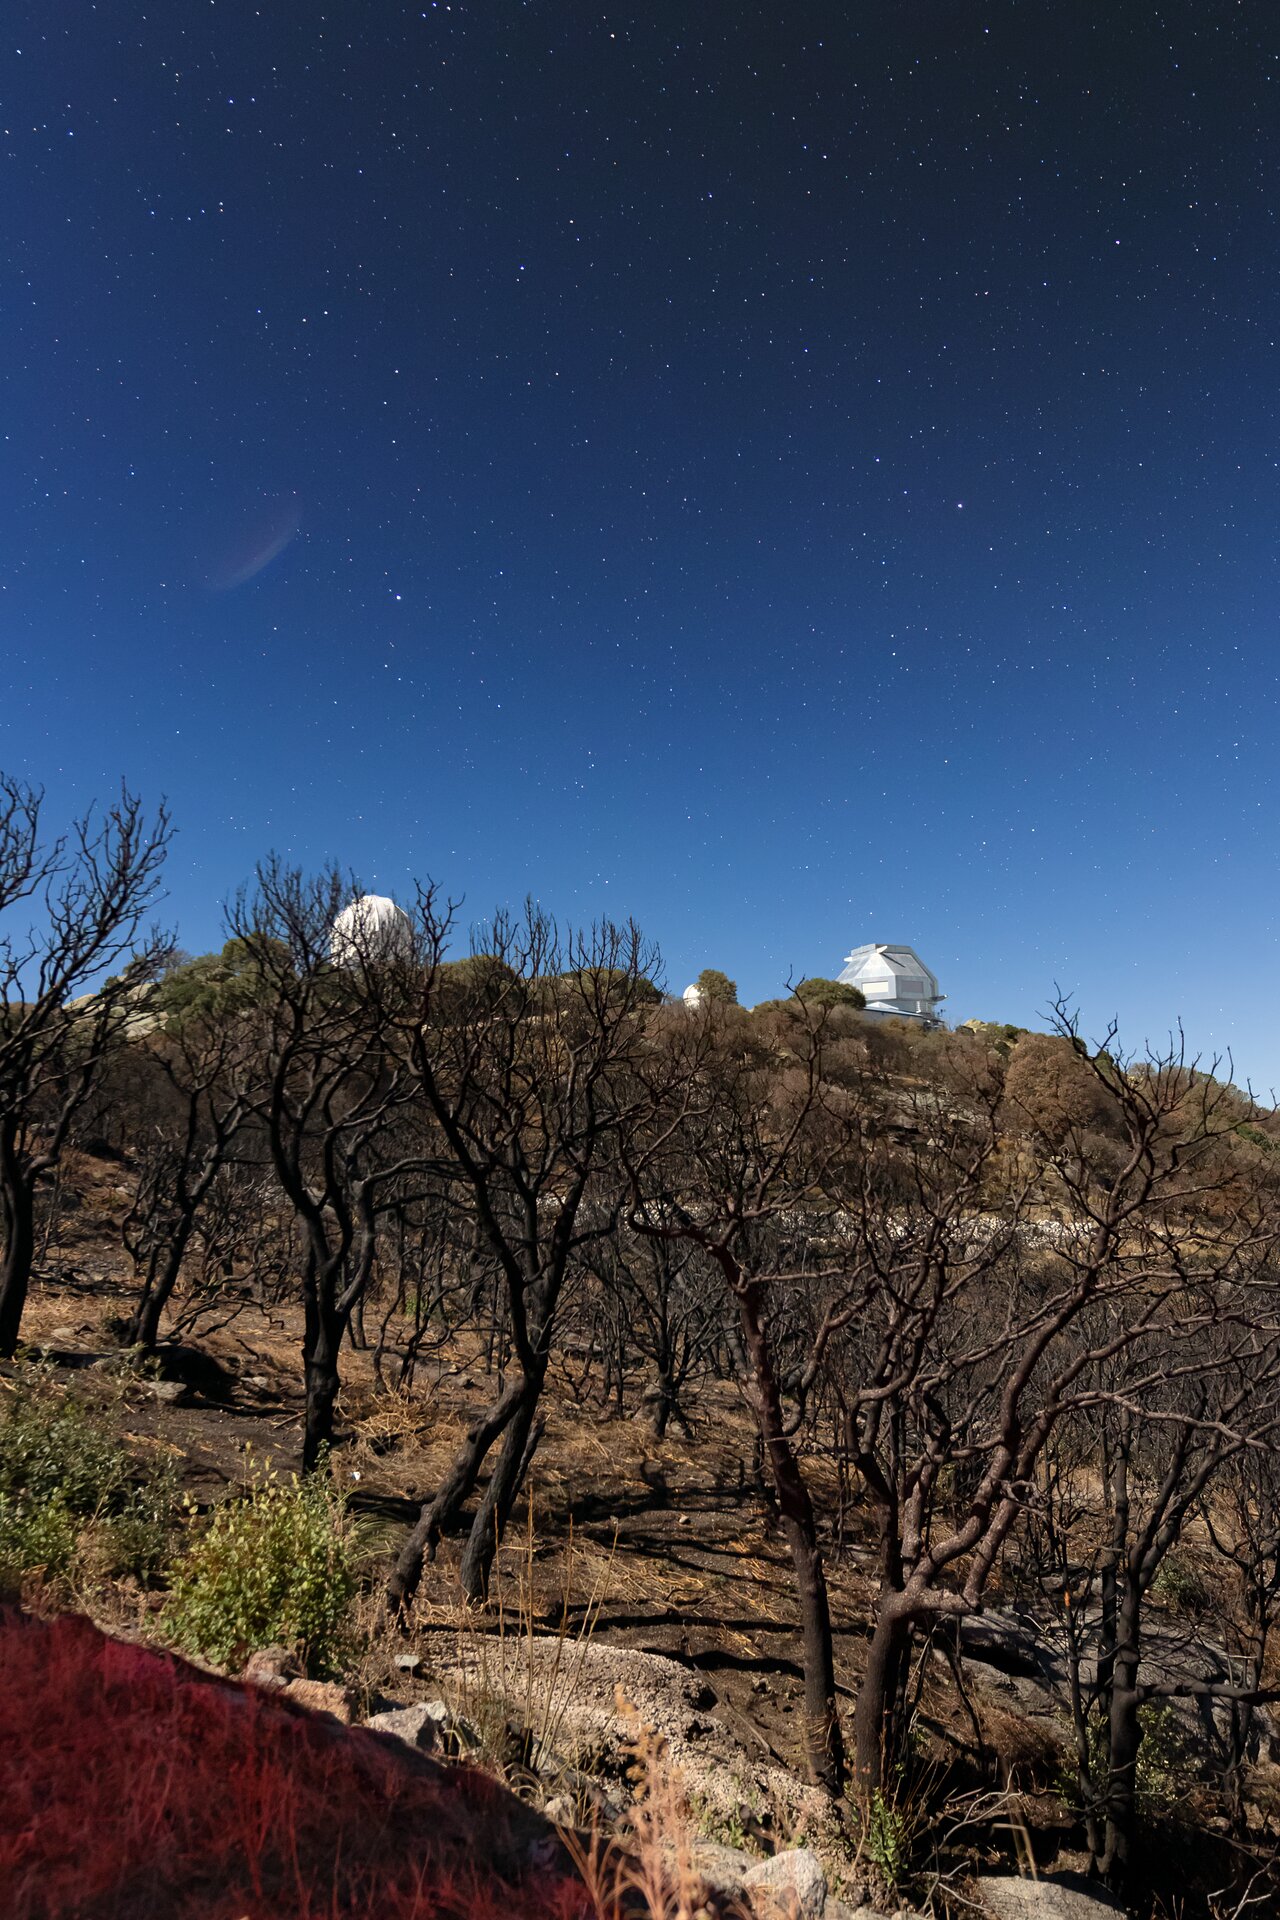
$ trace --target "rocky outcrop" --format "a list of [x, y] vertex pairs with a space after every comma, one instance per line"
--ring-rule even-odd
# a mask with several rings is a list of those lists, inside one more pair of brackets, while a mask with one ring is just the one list
[[430, 1699], [412, 1705], [379, 1712], [370, 1717], [366, 1723], [370, 1730], [393, 1735], [416, 1750], [447, 1758], [461, 1758], [480, 1745], [477, 1731], [463, 1718], [453, 1713], [444, 1700]]
[[757, 1920], [820, 1920], [827, 1900], [827, 1877], [821, 1861], [809, 1848], [796, 1848], [781, 1852], [753, 1867], [745, 1876], [742, 1889]]
[[433, 1674], [445, 1695], [458, 1699], [465, 1714], [469, 1700], [481, 1694], [502, 1698], [513, 1718], [533, 1712], [535, 1740], [550, 1772], [578, 1769], [624, 1777], [636, 1731], [647, 1727], [659, 1736], [692, 1801], [713, 1821], [750, 1831], [764, 1811], [781, 1816], [788, 1826], [841, 1846], [838, 1817], [826, 1797], [784, 1768], [748, 1749], [718, 1712], [719, 1696], [703, 1676], [664, 1656], [592, 1642], [568, 1646], [549, 1635], [513, 1645], [508, 1653], [464, 1639], [433, 1661]]
[[425, 1882], [438, 1892], [440, 1920], [561, 1920], [581, 1910], [582, 1888], [572, 1853], [550, 1822], [474, 1768], [442, 1765], [394, 1738], [340, 1725], [330, 1712], [303, 1711], [285, 1660], [264, 1661], [256, 1686], [229, 1681], [154, 1649], [109, 1638], [82, 1619], [35, 1620], [11, 1608], [0, 1612], [0, 1785], [11, 1842], [0, 1865], [0, 1908], [6, 1920], [47, 1920], [52, 1913], [146, 1915], [146, 1920], [219, 1920], [241, 1912], [294, 1920], [315, 1912], [313, 1890], [324, 1887], [326, 1910], [377, 1914], [380, 1920], [411, 1920]]
[[1076, 1875], [1052, 1875], [1037, 1879], [1008, 1876], [980, 1876], [977, 1882], [977, 1893], [985, 1912], [994, 1920], [1112, 1920], [1125, 1912], [1124, 1905], [1095, 1883]]

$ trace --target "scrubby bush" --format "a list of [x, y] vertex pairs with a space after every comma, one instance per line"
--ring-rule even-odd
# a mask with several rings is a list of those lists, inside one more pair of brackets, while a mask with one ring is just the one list
[[197, 1533], [171, 1574], [172, 1600], [166, 1612], [167, 1629], [175, 1644], [229, 1667], [239, 1666], [254, 1649], [280, 1643], [296, 1651], [309, 1672], [324, 1676], [339, 1669], [346, 1642], [349, 1611], [356, 1587], [354, 1540], [343, 1497], [324, 1473], [284, 1481], [266, 1471], [240, 1495], [221, 1504]]
[[174, 1525], [180, 1508], [179, 1477], [175, 1468], [167, 1463], [146, 1473], [145, 1477], [130, 1487], [120, 1510], [112, 1515], [101, 1529], [101, 1551], [106, 1570], [115, 1575], [132, 1575], [143, 1582], [157, 1579], [171, 1556]]
[[1058, 1146], [1070, 1135], [1083, 1131], [1106, 1134], [1118, 1126], [1116, 1102], [1073, 1038], [1057, 1034], [1028, 1033], [1013, 1048], [1004, 1083], [1006, 1124], [1029, 1128], [1051, 1146]]
[[820, 1007], [846, 1006], [860, 1011], [866, 1008], [866, 998], [859, 988], [831, 978], [815, 976], [802, 981], [795, 989], [796, 997], [805, 1004]]
[[[1188, 1772], [1186, 1745], [1178, 1721], [1176, 1710], [1169, 1702], [1147, 1702], [1138, 1711], [1140, 1742], [1134, 1770], [1134, 1785], [1138, 1807], [1149, 1816], [1173, 1805], [1186, 1789]], [[1109, 1731], [1105, 1713], [1096, 1710], [1089, 1718], [1086, 1729], [1089, 1779], [1098, 1798], [1105, 1794], [1109, 1763]], [[1065, 1768], [1057, 1781], [1060, 1795], [1069, 1806], [1080, 1808], [1088, 1797], [1077, 1771]]]
[[177, 1501], [176, 1478], [171, 1468], [142, 1465], [116, 1438], [104, 1413], [60, 1391], [46, 1370], [20, 1369], [0, 1421], [0, 1585], [11, 1590], [30, 1577], [60, 1578], [82, 1569], [152, 1578], [166, 1560]]
[[19, 1591], [25, 1579], [63, 1576], [70, 1571], [81, 1529], [63, 1502], [57, 1500], [35, 1503], [0, 1493], [0, 1597]]
[[1212, 1603], [1212, 1596], [1206, 1581], [1197, 1569], [1181, 1556], [1170, 1554], [1162, 1563], [1152, 1584], [1152, 1594], [1173, 1611], [1191, 1615], [1198, 1615], [1208, 1610]]
[[87, 1518], [109, 1506], [128, 1486], [132, 1463], [97, 1411], [59, 1391], [46, 1369], [19, 1369], [0, 1424], [0, 1495], [38, 1505], [61, 1502], [70, 1513]]

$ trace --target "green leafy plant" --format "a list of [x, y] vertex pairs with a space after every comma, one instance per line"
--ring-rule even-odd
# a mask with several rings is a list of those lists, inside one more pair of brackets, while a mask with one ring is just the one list
[[[1168, 1703], [1150, 1702], [1137, 1710], [1141, 1736], [1134, 1772], [1134, 1789], [1139, 1809], [1153, 1812], [1173, 1805], [1185, 1788], [1185, 1744], [1174, 1707]], [[1094, 1712], [1087, 1722], [1088, 1774], [1093, 1799], [1100, 1802], [1105, 1795], [1109, 1766], [1108, 1724], [1102, 1712]], [[1076, 1769], [1065, 1769], [1058, 1775], [1058, 1792], [1065, 1803], [1075, 1808], [1083, 1805], [1088, 1793]]]
[[1193, 1615], [1206, 1611], [1211, 1603], [1211, 1596], [1204, 1580], [1195, 1568], [1176, 1555], [1168, 1555], [1161, 1564], [1152, 1584], [1152, 1594], [1175, 1611]]
[[1150, 1808], [1167, 1807], [1179, 1798], [1185, 1786], [1184, 1743], [1174, 1707], [1167, 1703], [1149, 1704], [1139, 1709], [1139, 1722], [1142, 1732], [1135, 1770], [1135, 1782], [1139, 1805]]
[[325, 1676], [339, 1670], [347, 1645], [350, 1609], [356, 1586], [356, 1544], [342, 1494], [323, 1472], [283, 1481], [269, 1470], [261, 1472], [240, 1495], [220, 1505], [198, 1532], [171, 1573], [172, 1599], [166, 1613], [167, 1628], [175, 1643], [228, 1667], [238, 1666], [254, 1649], [280, 1643], [296, 1651], [309, 1672]]
[[25, 1578], [65, 1576], [74, 1560], [80, 1528], [62, 1500], [33, 1503], [0, 1492], [0, 1593], [17, 1592]]
[[113, 1514], [101, 1529], [102, 1554], [109, 1571], [116, 1575], [130, 1575], [147, 1582], [160, 1576], [170, 1558], [174, 1525], [180, 1509], [179, 1479], [174, 1465], [167, 1463], [149, 1472], [143, 1479], [131, 1486], [119, 1511]]
[[63, 1578], [100, 1571], [153, 1578], [166, 1560], [177, 1501], [177, 1483], [171, 1467], [145, 1468], [115, 1436], [104, 1413], [59, 1390], [46, 1368], [19, 1368], [0, 1422], [0, 1578], [6, 1588], [18, 1588], [26, 1578]]
[[0, 1429], [0, 1495], [33, 1506], [60, 1502], [70, 1514], [88, 1519], [123, 1497], [135, 1467], [98, 1412], [58, 1391], [46, 1369], [33, 1367], [20, 1369]]
[[863, 1838], [867, 1856], [890, 1889], [896, 1889], [905, 1875], [908, 1863], [909, 1823], [904, 1813], [878, 1788], [873, 1790], [869, 1803], [863, 1815]]

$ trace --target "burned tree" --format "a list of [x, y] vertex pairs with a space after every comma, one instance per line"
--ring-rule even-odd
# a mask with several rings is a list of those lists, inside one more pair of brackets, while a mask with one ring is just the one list
[[409, 1117], [410, 1081], [386, 1041], [392, 1013], [388, 996], [408, 972], [391, 966], [374, 940], [366, 951], [350, 930], [342, 967], [332, 964], [329, 932], [351, 888], [334, 869], [311, 881], [273, 859], [259, 868], [255, 889], [232, 905], [229, 925], [256, 976], [237, 1092], [262, 1137], [266, 1157], [297, 1220], [303, 1244], [305, 1423], [302, 1466], [311, 1471], [332, 1435], [342, 1342], [374, 1271], [378, 1240], [388, 1207], [406, 1180], [418, 1177], [422, 1164], [420, 1144]]
[[[857, 1149], [859, 1094], [827, 1078], [838, 1068], [843, 1027], [829, 1008], [799, 1006], [783, 1046], [766, 1039], [739, 1011], [713, 1002], [670, 1023], [660, 1058], [657, 1116], [651, 1136], [630, 1142], [631, 1229], [656, 1240], [692, 1245], [716, 1273], [734, 1312], [748, 1370], [747, 1389], [794, 1574], [804, 1674], [806, 1760], [813, 1779], [834, 1794], [844, 1779], [844, 1745], [837, 1709], [830, 1603], [817, 1514], [796, 1441], [810, 1392], [831, 1344], [856, 1308], [843, 1251], [831, 1245], [831, 1220], [841, 1205], [848, 1156]], [[806, 1338], [797, 1353], [789, 1324], [796, 1295], [805, 1299]]]
[[662, 1439], [671, 1425], [686, 1438], [693, 1438], [685, 1391], [708, 1371], [714, 1354], [723, 1344], [724, 1304], [719, 1277], [693, 1243], [634, 1233], [622, 1222], [617, 1232], [590, 1254], [589, 1268], [597, 1289], [598, 1315], [606, 1324], [620, 1399], [627, 1357], [633, 1355], [651, 1373], [643, 1401], [656, 1438]]
[[164, 806], [148, 818], [139, 799], [125, 790], [112, 806], [77, 819], [66, 834], [49, 842], [41, 833], [41, 793], [0, 775], [0, 1357], [14, 1354], [35, 1259], [35, 1194], [55, 1169], [76, 1119], [109, 1060], [146, 1014], [148, 996], [171, 948], [169, 937], [144, 925], [159, 896], [160, 874], [172, 830]]
[[494, 1443], [503, 1442], [467, 1539], [461, 1567], [462, 1590], [471, 1601], [485, 1598], [492, 1559], [539, 1437], [538, 1413], [566, 1282], [584, 1250], [612, 1228], [622, 1196], [620, 1143], [640, 1126], [649, 1104], [647, 1084], [636, 1072], [658, 957], [634, 926], [605, 925], [562, 937], [551, 919], [531, 905], [520, 919], [499, 915], [487, 930], [486, 952], [459, 966], [442, 960], [453, 917], [429, 891], [421, 893], [414, 917], [422, 968], [418, 999], [408, 1002], [397, 1040], [402, 1067], [431, 1126], [439, 1160], [448, 1166], [456, 1205], [473, 1219], [476, 1237], [500, 1277], [515, 1365], [505, 1386], [474, 1423], [446, 1476], [405, 1543], [389, 1583], [389, 1605], [400, 1610], [417, 1588], [424, 1558], [471, 1495]]
[[[1114, 1670], [1120, 1690], [1101, 1864], [1116, 1883], [1124, 1878], [1132, 1774], [1139, 1593], [1211, 1472], [1217, 1449], [1202, 1438], [1216, 1429], [1230, 1451], [1257, 1416], [1252, 1387], [1238, 1399], [1216, 1397], [1228, 1361], [1253, 1381], [1268, 1377], [1270, 1341], [1240, 1309], [1262, 1278], [1275, 1241], [1274, 1212], [1256, 1195], [1236, 1196], [1219, 1212], [1209, 1202], [1224, 1189], [1211, 1164], [1224, 1121], [1217, 1083], [1187, 1067], [1176, 1047], [1156, 1062], [1125, 1066], [1111, 1033], [1100, 1048], [1086, 1049], [1061, 1008], [1062, 1027], [1109, 1101], [1121, 1150], [1097, 1146], [1072, 1119], [1043, 1138], [1041, 1157], [1013, 1186], [1002, 1184], [997, 1157], [998, 1065], [970, 1097], [934, 1119], [907, 1157], [914, 1198], [908, 1208], [887, 1208], [869, 1181], [851, 1229], [871, 1284], [842, 1356], [851, 1416], [849, 1445], [881, 1520], [882, 1560], [875, 1633], [855, 1712], [857, 1785], [863, 1794], [882, 1788], [901, 1749], [904, 1729], [898, 1677], [914, 1636], [929, 1622], [979, 1611], [997, 1558], [1019, 1518], [1041, 1498], [1049, 1447], [1069, 1422], [1095, 1421], [1102, 1406], [1129, 1407], [1134, 1421], [1182, 1435], [1157, 1477], [1164, 1491], [1141, 1531], [1128, 1620], [1117, 1620]], [[1168, 1401], [1174, 1381], [1185, 1381], [1189, 1402], [1175, 1413]]]
[[126, 1334], [127, 1343], [150, 1349], [156, 1345], [161, 1323], [195, 1241], [216, 1182], [226, 1166], [247, 1115], [244, 1049], [250, 1036], [245, 1020], [235, 1014], [197, 1013], [188, 1017], [171, 1016], [170, 1028], [148, 1045], [148, 1063], [160, 1081], [168, 1111], [153, 1123], [143, 1144], [134, 1198], [122, 1224], [122, 1238], [141, 1286]]

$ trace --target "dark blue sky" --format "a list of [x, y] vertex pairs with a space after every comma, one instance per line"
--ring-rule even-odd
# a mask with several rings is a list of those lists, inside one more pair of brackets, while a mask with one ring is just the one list
[[0, 765], [45, 783], [53, 818], [128, 780], [176, 809], [171, 907], [192, 950], [220, 940], [219, 903], [270, 847], [310, 866], [334, 855], [382, 891], [431, 873], [477, 917], [530, 891], [564, 917], [634, 913], [663, 946], [671, 986], [717, 964], [754, 1000], [870, 939], [913, 942], [941, 978], [951, 1014], [1031, 1021], [1060, 981], [1095, 1031], [1116, 1011], [1135, 1045], [1182, 1016], [1194, 1045], [1234, 1049], [1238, 1074], [1280, 1084], [1275, 1016], [1280, 24], [1274, 5], [999, 3], [578, 6], [570, 0], [405, 6], [354, 0], [11, 0], [0, 28], [3, 296], [0, 318]]

